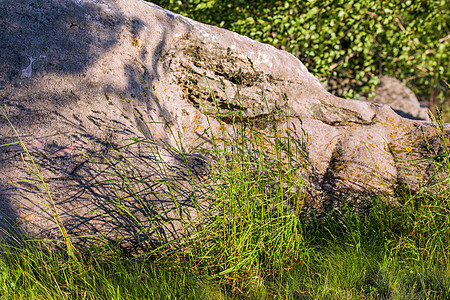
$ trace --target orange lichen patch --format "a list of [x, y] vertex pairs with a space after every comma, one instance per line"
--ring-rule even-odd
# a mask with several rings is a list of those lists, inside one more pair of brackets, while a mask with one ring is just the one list
[[387, 137], [392, 138], [396, 137], [396, 134], [391, 134]]
[[404, 149], [408, 152], [411, 152], [412, 151], [412, 147], [410, 146], [408, 146]]
[[133, 41], [132, 44], [134, 47], [139, 47], [139, 39], [138, 41], [137, 39]]

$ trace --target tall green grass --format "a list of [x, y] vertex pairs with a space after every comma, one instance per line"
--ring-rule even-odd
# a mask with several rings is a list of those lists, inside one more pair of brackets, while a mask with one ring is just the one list
[[[295, 163], [287, 163], [279, 155], [281, 147], [292, 142], [274, 129], [270, 135], [262, 135], [257, 127], [236, 123], [228, 143], [230, 147], [221, 148], [213, 136], [214, 146], [210, 150], [210, 156], [215, 158], [207, 181], [197, 182], [191, 168], [175, 171], [168, 169], [161, 158], [159, 168], [161, 178], [145, 179], [135, 177], [138, 171], [126, 154], [126, 146], [114, 150], [115, 155], [110, 161], [109, 173], [104, 179], [117, 196], [111, 204], [120, 212], [129, 215], [139, 229], [137, 233], [159, 239], [159, 246], [132, 256], [118, 244], [106, 240], [86, 249], [73, 248], [68, 235], [66, 243], [57, 247], [42, 241], [31, 241], [19, 246], [12, 244], [1, 247], [0, 299], [446, 299], [450, 298], [450, 236], [449, 151], [442, 120], [435, 121], [436, 132], [440, 138], [442, 151], [424, 161], [414, 163], [433, 163], [437, 174], [428, 183], [428, 187], [414, 193], [407, 191], [398, 194], [400, 206], [394, 206], [384, 199], [372, 199], [373, 206], [369, 215], [361, 215], [352, 211], [342, 212], [336, 211], [336, 218], [305, 222], [302, 218], [304, 181]], [[163, 228], [169, 224], [162, 214], [149, 215], [143, 220], [135, 215], [124, 199], [145, 207], [148, 187], [161, 187], [174, 204], [171, 210], [176, 214], [185, 234], [174, 241], [169, 241], [156, 234], [155, 227]], [[177, 193], [188, 189], [198, 203], [196, 220], [186, 220]], [[149, 148], [154, 157], [162, 157], [161, 148], [146, 138], [130, 141], [129, 146], [138, 142]], [[188, 166], [188, 159], [181, 145], [169, 148], [174, 153], [181, 156]], [[181, 186], [176, 180], [181, 172], [190, 184]], [[209, 213], [204, 211], [200, 205], [206, 198], [211, 204]], [[294, 162], [299, 158], [292, 152], [287, 159]], [[274, 148], [273, 155], [267, 155], [267, 146]], [[207, 192], [207, 197], [200, 195], [201, 190]], [[44, 191], [49, 198], [52, 191]]]

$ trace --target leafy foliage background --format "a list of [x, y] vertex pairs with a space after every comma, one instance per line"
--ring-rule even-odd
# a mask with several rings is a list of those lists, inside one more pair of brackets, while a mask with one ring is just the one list
[[388, 0], [308, 0], [300, 1], [250, 0], [155, 0], [153, 2], [165, 8], [204, 23], [219, 26], [290, 52], [298, 57], [316, 77], [325, 79], [338, 78], [348, 78], [349, 85], [342, 91], [340, 96], [355, 98], [360, 94], [368, 95], [378, 81], [377, 75], [391, 75], [406, 82], [422, 100], [436, 104], [449, 99], [449, 93], [444, 81], [449, 82], [450, 76], [449, 50], [450, 38], [450, 5], [448, 0]]

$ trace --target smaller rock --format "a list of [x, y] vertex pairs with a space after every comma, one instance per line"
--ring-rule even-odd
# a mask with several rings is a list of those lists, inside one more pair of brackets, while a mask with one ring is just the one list
[[396, 78], [388, 76], [379, 76], [380, 82], [375, 88], [375, 96], [371, 98], [362, 97], [359, 99], [375, 103], [379, 103], [389, 105], [396, 113], [405, 118], [417, 120], [423, 120], [430, 121], [427, 112], [427, 108], [421, 107], [417, 98], [413, 92], [404, 84]]

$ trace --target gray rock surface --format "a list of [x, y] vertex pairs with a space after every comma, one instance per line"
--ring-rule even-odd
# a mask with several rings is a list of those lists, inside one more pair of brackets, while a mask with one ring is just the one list
[[[0, 205], [4, 229], [10, 233], [15, 230], [43, 236], [60, 236], [55, 222], [62, 222], [72, 236], [84, 237], [94, 234], [101, 234], [113, 240], [124, 239], [133, 244], [151, 239], [153, 246], [191, 232], [205, 220], [197, 217], [209, 211], [214, 202], [209, 199], [207, 190], [191, 188], [204, 181], [215, 158], [207, 153], [213, 147], [213, 136], [221, 148], [227, 147], [226, 140], [235, 138], [232, 127], [252, 123], [257, 125], [261, 135], [270, 143], [275, 130], [294, 142], [282, 146], [278, 157], [296, 169], [298, 178], [305, 177], [305, 187], [301, 189], [306, 207], [322, 210], [345, 203], [360, 205], [364, 195], [390, 193], [399, 182], [408, 182], [410, 189], [420, 188], [422, 178], [432, 171], [431, 165], [423, 165], [419, 170], [402, 160], [420, 158], [440, 150], [434, 129], [429, 123], [404, 119], [387, 106], [338, 98], [326, 92], [300, 61], [288, 53], [228, 31], [196, 22], [140, 0], [22, 0], [5, 0], [0, 2], [0, 103], [4, 114], [0, 121], [0, 150]], [[269, 145], [263, 153], [268, 159], [277, 155]], [[32, 161], [17, 142], [19, 136], [31, 154]], [[34, 165], [38, 169], [46, 185], [37, 178]], [[295, 159], [288, 159], [288, 152], [296, 153]], [[54, 218], [53, 209], [58, 210], [59, 218]]]
[[361, 98], [360, 99], [375, 103], [379, 103], [388, 105], [396, 112], [403, 117], [411, 119], [430, 121], [426, 108], [421, 107], [417, 98], [411, 90], [399, 80], [393, 77], [387, 76], [379, 76], [380, 82], [375, 88], [374, 93], [374, 97], [369, 99]]

